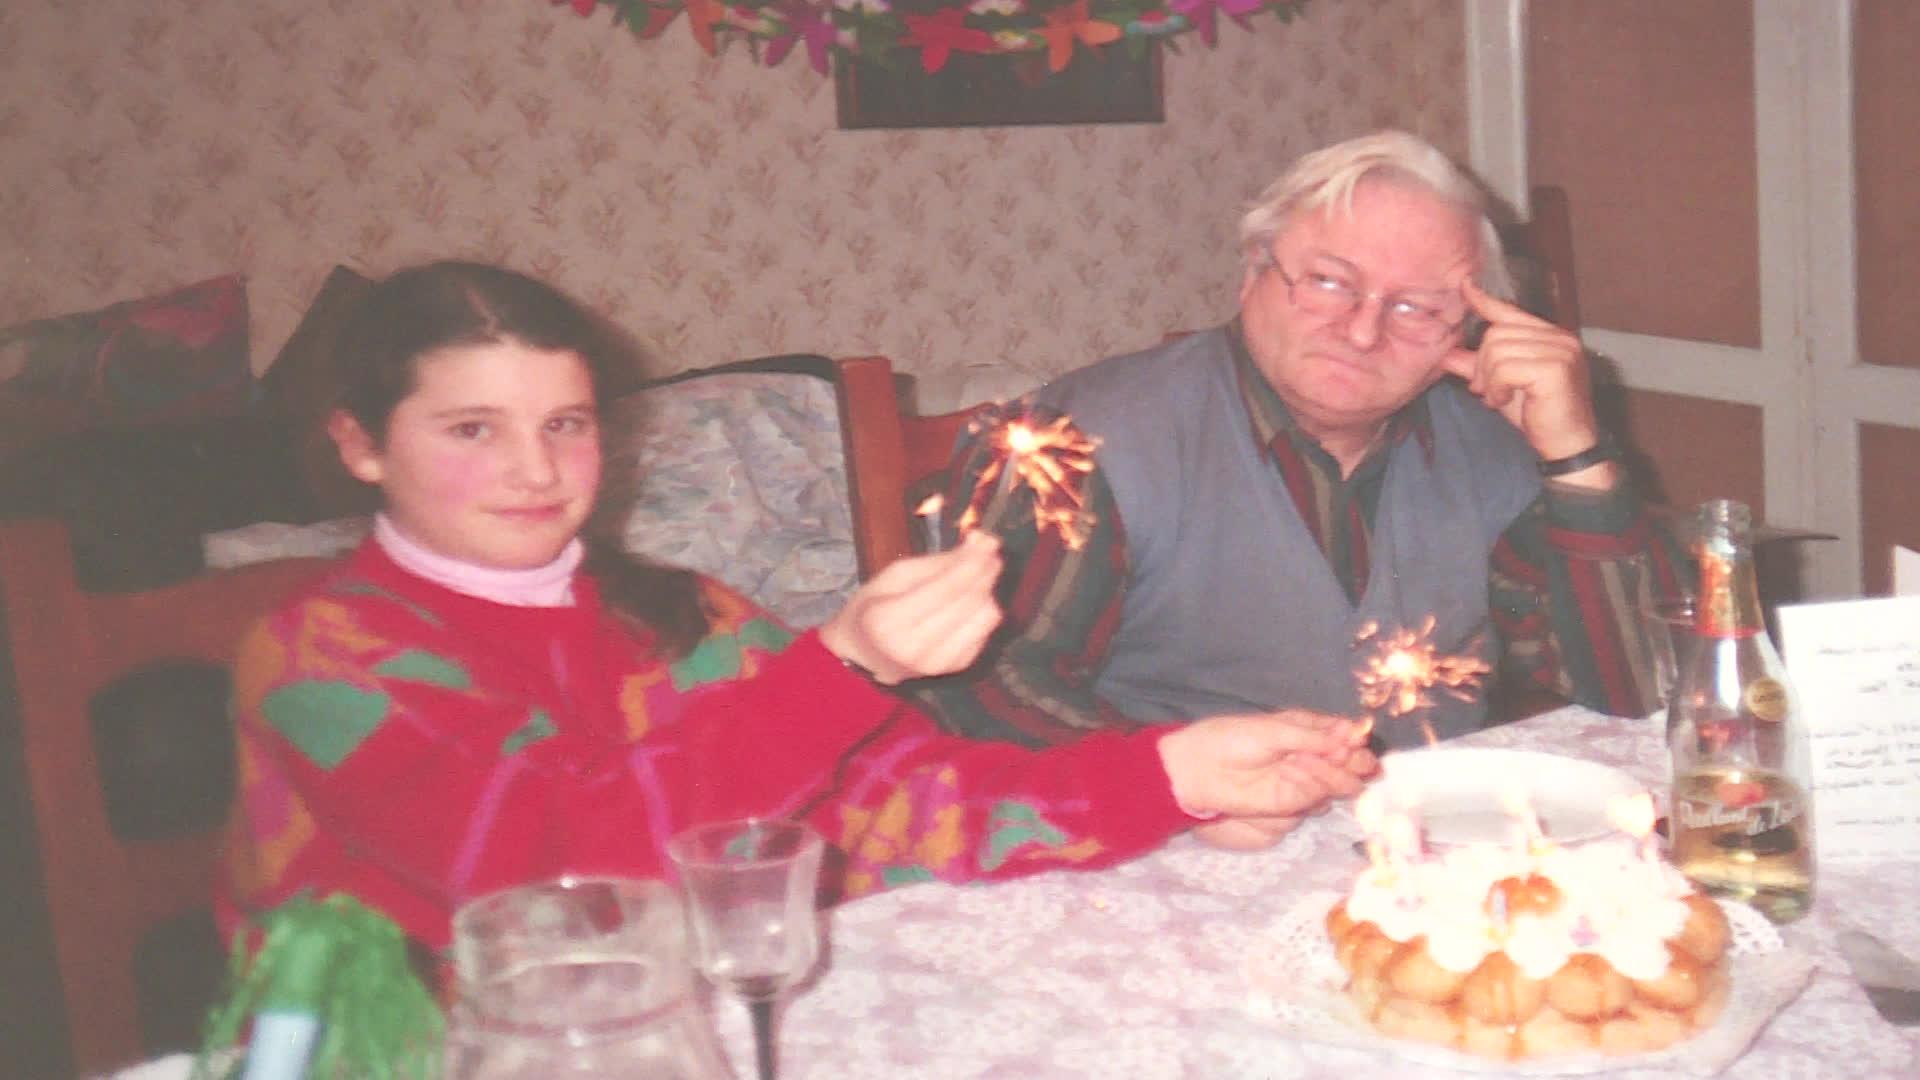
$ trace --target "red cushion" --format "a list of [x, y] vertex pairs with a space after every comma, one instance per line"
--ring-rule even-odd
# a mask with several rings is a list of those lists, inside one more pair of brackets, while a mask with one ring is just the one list
[[0, 459], [52, 436], [88, 430], [124, 428], [233, 415], [246, 411], [254, 392], [248, 356], [248, 313], [244, 277], [233, 273], [150, 298], [119, 303], [95, 311], [43, 319], [0, 330]]

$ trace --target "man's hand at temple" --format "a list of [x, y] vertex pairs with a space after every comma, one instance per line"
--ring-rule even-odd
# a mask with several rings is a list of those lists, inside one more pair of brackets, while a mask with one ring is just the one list
[[[1487, 293], [1469, 280], [1460, 289], [1472, 310], [1489, 323], [1478, 351], [1456, 348], [1445, 358], [1445, 370], [1466, 380], [1468, 389], [1520, 430], [1544, 463], [1567, 459], [1599, 447], [1604, 436], [1595, 414], [1587, 355], [1578, 337], [1572, 332]], [[1599, 490], [1611, 489], [1619, 479], [1619, 465], [1609, 459], [1557, 477], [1558, 482]]]

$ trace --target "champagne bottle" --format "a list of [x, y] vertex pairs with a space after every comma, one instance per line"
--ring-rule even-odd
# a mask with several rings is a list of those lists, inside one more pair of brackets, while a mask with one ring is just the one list
[[1814, 872], [1809, 749], [1804, 722], [1781, 659], [1765, 628], [1751, 546], [1751, 514], [1741, 502], [1719, 499], [1702, 504], [1695, 550], [1699, 575], [1696, 611], [1697, 649], [1677, 676], [1670, 704], [1668, 739], [1674, 776], [1671, 800], [1672, 857], [1679, 869], [1710, 895], [1747, 902], [1777, 924], [1801, 917], [1811, 905]]

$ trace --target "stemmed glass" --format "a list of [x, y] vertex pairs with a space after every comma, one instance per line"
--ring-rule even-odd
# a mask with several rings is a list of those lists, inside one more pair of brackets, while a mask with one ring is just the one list
[[693, 966], [717, 988], [737, 994], [747, 1002], [753, 1024], [758, 1072], [760, 1080], [774, 1080], [773, 1028], [773, 1004], [813, 969], [819, 953], [819, 927], [814, 902], [823, 849], [823, 839], [806, 825], [791, 821], [743, 820], [696, 826], [674, 837], [667, 845], [686, 897]]

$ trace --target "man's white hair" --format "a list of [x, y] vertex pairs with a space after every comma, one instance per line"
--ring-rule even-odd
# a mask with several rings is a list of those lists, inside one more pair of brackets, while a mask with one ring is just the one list
[[1271, 264], [1274, 241], [1300, 213], [1319, 210], [1351, 213], [1354, 190], [1364, 181], [1377, 180], [1420, 188], [1457, 207], [1474, 220], [1479, 242], [1479, 268], [1474, 278], [1482, 288], [1494, 295], [1511, 299], [1515, 290], [1498, 232], [1488, 214], [1485, 190], [1440, 150], [1419, 137], [1403, 131], [1385, 130], [1338, 143], [1305, 155], [1268, 187], [1241, 219], [1239, 233], [1245, 267], [1258, 270]]

